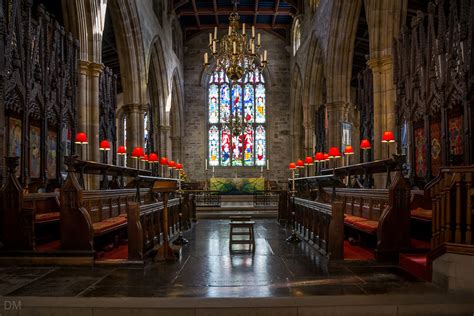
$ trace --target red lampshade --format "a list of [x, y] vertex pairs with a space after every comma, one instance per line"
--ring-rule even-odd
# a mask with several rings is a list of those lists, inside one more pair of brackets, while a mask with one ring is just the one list
[[88, 144], [88, 139], [86, 133], [82, 132], [80, 132], [76, 134], [75, 143], [78, 144], [83, 145]]
[[158, 161], [158, 155], [156, 153], [152, 152], [153, 153], [150, 153], [148, 161], [150, 162], [148, 163], [157, 163]]
[[117, 154], [120, 155], [126, 155], [126, 147], [124, 146], [119, 146], [117, 150]]
[[304, 162], [300, 159], [299, 159], [296, 164], [297, 167], [300, 168], [304, 168]]
[[99, 150], [106, 151], [110, 150], [110, 144], [108, 140], [102, 140], [100, 143]]
[[354, 154], [353, 147], [350, 145], [349, 145], [345, 147], [344, 152], [345, 155], [350, 155]]
[[168, 159], [165, 157], [161, 157], [160, 161], [160, 165], [168, 165]]
[[324, 158], [324, 161], [329, 161], [329, 155], [326, 153], [323, 154]]
[[183, 165], [181, 163], [177, 163], [176, 165], [176, 169], [179, 170], [183, 170]]
[[175, 161], [171, 160], [170, 162], [169, 160], [168, 167], [172, 169], [176, 168], [176, 164]]
[[141, 158], [142, 161], [144, 161], [148, 162], [149, 160], [148, 155], [146, 154], [144, 154]]
[[135, 147], [132, 153], [132, 158], [140, 158], [144, 156], [144, 151], [142, 147]]
[[292, 162], [289, 164], [289, 169], [293, 170], [296, 169], [296, 164]]
[[316, 162], [320, 162], [324, 160], [324, 154], [322, 152], [318, 152], [315, 154], [315, 158]]
[[382, 138], [382, 142], [388, 143], [395, 142], [395, 140], [394, 135], [392, 131], [385, 131], [383, 134]]
[[360, 144], [360, 148], [364, 150], [366, 150], [371, 149], [371, 145], [369, 140], [367, 139], [362, 139]]
[[329, 150], [328, 157], [333, 159], [337, 158], [341, 158], [341, 154], [339, 148], [337, 147], [331, 147]]
[[305, 159], [305, 165], [313, 165], [313, 158], [309, 156], [308, 155]]

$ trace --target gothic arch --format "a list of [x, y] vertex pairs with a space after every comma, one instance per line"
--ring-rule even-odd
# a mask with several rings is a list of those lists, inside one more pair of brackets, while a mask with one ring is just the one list
[[304, 125], [304, 109], [302, 97], [303, 88], [302, 77], [300, 69], [297, 63], [295, 65], [292, 77], [292, 81], [293, 85], [291, 91], [292, 96], [291, 99], [293, 104], [292, 119], [292, 140], [293, 146], [292, 155], [297, 155], [291, 158], [294, 160], [303, 157], [304, 153], [304, 146], [305, 148], [304, 139], [305, 133], [303, 125]]
[[171, 107], [168, 113], [169, 116], [170, 132], [169, 136], [170, 140], [170, 147], [171, 151], [170, 156], [172, 155], [173, 159], [182, 162], [183, 157], [182, 150], [182, 136], [184, 135], [183, 112], [183, 103], [184, 95], [182, 87], [181, 82], [177, 69], [176, 68], [172, 76], [171, 97]]

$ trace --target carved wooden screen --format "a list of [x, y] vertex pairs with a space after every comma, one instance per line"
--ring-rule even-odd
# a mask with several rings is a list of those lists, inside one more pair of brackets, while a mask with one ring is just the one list
[[62, 181], [61, 171], [65, 169], [61, 164], [63, 156], [73, 153], [74, 149], [71, 142], [75, 134], [74, 124], [76, 116], [75, 101], [77, 81], [76, 70], [78, 45], [69, 34], [65, 34], [64, 28], [54, 21], [40, 5], [33, 19], [31, 9], [32, 1], [18, 0], [0, 1], [0, 5], [3, 13], [0, 23], [1, 46], [4, 51], [2, 55], [2, 83], [0, 103], [1, 119], [6, 131], [2, 145], [5, 149], [4, 156], [19, 156], [21, 160], [19, 172], [20, 180], [24, 187], [29, 187], [30, 191], [36, 191], [41, 188], [46, 189], [60, 185]]
[[[360, 140], [364, 139], [368, 139], [372, 145], [374, 142], [374, 131], [374, 111], [373, 88], [373, 77], [371, 69], [368, 67], [357, 74], [357, 80], [358, 84], [357, 91], [357, 107], [360, 113]], [[370, 151], [371, 154], [369, 158], [370, 161], [373, 160], [373, 151]], [[364, 157], [362, 151], [360, 157]]]
[[99, 93], [100, 115], [100, 121], [99, 136], [100, 140], [108, 139], [111, 144], [112, 156], [111, 154], [112, 163], [116, 164], [117, 141], [116, 120], [116, 109], [117, 81], [116, 76], [110, 68], [106, 67], [99, 77]]
[[442, 165], [472, 164], [472, 105], [470, 101], [472, 90], [469, 84], [472, 80], [469, 70], [471, 64], [472, 30], [474, 2], [466, 0], [452, 0], [447, 3], [440, 1], [435, 4], [430, 2], [426, 16], [420, 13], [412, 20], [411, 28], [405, 27], [394, 43], [394, 78], [397, 89], [398, 124], [401, 128], [399, 138], [404, 135], [402, 127], [406, 121], [409, 130], [404, 134], [408, 134], [409, 160], [412, 164], [411, 177], [415, 182], [425, 183], [438, 174]]

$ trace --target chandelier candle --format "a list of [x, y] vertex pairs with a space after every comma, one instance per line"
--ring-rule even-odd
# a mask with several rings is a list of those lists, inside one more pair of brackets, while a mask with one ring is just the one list
[[[257, 69], [262, 70], [266, 67], [268, 58], [267, 51], [260, 52], [261, 44], [261, 34], [257, 33], [257, 44], [255, 48], [255, 27], [251, 26], [251, 32], [246, 32], [246, 25], [244, 22], [240, 27], [240, 17], [237, 11], [237, 2], [234, 2], [234, 9], [229, 18], [229, 24], [228, 33], [218, 40], [217, 35], [217, 28], [215, 27], [212, 33], [209, 34], [209, 48], [211, 52], [211, 57], [215, 59], [215, 64], [217, 69], [223, 69], [230, 80], [235, 82], [241, 79], [246, 72], [251, 72]], [[204, 67], [207, 68], [210, 64], [209, 55], [204, 54]], [[211, 72], [216, 69], [210, 69]]]

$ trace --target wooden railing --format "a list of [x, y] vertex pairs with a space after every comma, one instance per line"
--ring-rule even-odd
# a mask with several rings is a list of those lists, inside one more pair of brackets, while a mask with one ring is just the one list
[[344, 224], [343, 220], [344, 214], [342, 208], [342, 203], [337, 201], [331, 204], [326, 204], [295, 197], [293, 203], [295, 214], [295, 229], [303, 238], [312, 243], [324, 254], [333, 259], [343, 259]]
[[196, 207], [219, 207], [221, 203], [221, 196], [218, 191], [200, 191], [195, 194], [195, 197]]
[[474, 166], [468, 166], [464, 167], [453, 167], [441, 169], [440, 175], [427, 185], [425, 190], [429, 190], [432, 200], [432, 209], [433, 213], [432, 226], [432, 253], [430, 257], [432, 260], [446, 252], [463, 253], [467, 253], [474, 254], [472, 223], [474, 190], [473, 188]]

